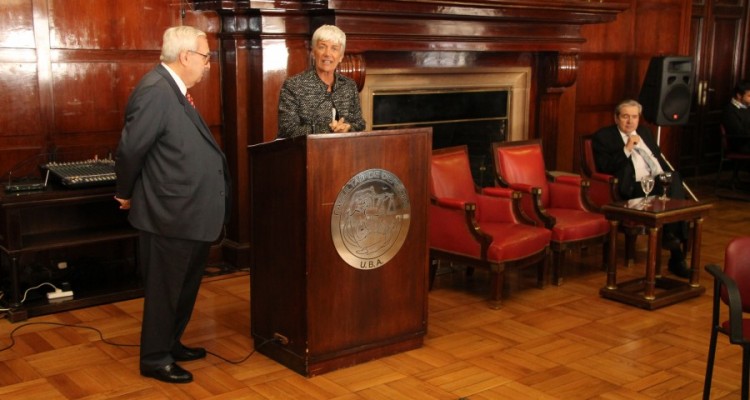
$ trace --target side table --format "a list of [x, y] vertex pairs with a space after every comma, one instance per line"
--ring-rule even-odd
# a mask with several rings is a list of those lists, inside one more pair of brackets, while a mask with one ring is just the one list
[[[600, 296], [650, 310], [659, 308], [701, 295], [705, 292], [705, 288], [700, 286], [700, 255], [702, 226], [703, 218], [714, 205], [709, 202], [677, 199], [661, 200], [652, 195], [647, 203], [639, 199], [611, 203], [601, 207], [610, 223], [609, 257], [606, 286], [600, 289]], [[663, 276], [657, 273], [657, 258], [660, 252], [660, 246], [658, 242], [663, 225], [681, 221], [691, 221], [695, 224], [692, 233], [692, 247], [690, 264], [691, 274], [688, 282]], [[625, 221], [631, 221], [646, 226], [648, 230], [648, 247], [645, 273], [645, 277], [635, 279], [618, 284], [616, 278], [616, 239], [618, 225]]]

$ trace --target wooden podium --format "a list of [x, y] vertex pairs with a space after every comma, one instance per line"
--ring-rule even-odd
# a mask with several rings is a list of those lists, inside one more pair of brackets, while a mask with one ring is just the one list
[[429, 195], [428, 183], [432, 128], [312, 135], [249, 146], [251, 221], [251, 332], [256, 350], [302, 375], [311, 376], [385, 356], [421, 347], [427, 327], [428, 242], [427, 227]]

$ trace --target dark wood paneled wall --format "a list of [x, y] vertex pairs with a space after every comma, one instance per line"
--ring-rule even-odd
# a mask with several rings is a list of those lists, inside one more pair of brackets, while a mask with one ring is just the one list
[[747, 27], [749, 16], [748, 0], [695, 0], [693, 5], [690, 38], [690, 47], [696, 61], [695, 79], [697, 88], [692, 105], [690, 120], [683, 131], [685, 140], [681, 140], [679, 157], [683, 172], [690, 174], [703, 174], [716, 171], [720, 156], [720, 123], [724, 107], [733, 95], [733, 88], [739, 80], [749, 76], [750, 69], [748, 65], [748, 36], [750, 32]]
[[[197, 26], [208, 33], [213, 55], [218, 56], [219, 19], [215, 13], [205, 12], [200, 13], [190, 12], [190, 5], [176, 1], [154, 0], [121, 1], [117, 0], [3, 0], [0, 16], [0, 149], [0, 171], [3, 180], [8, 178], [8, 171], [13, 171], [14, 177], [38, 173], [37, 165], [52, 158], [59, 160], [76, 160], [107, 156], [115, 150], [124, 121], [124, 110], [130, 93], [143, 75], [158, 64], [163, 32], [169, 26], [183, 24]], [[213, 57], [210, 76], [192, 91], [198, 107], [218, 140], [222, 143], [221, 75], [217, 57]]]
[[[628, 9], [618, 15], [616, 20], [610, 23], [584, 26], [582, 30], [586, 40], [581, 51], [576, 96], [575, 140], [568, 144], [576, 146], [566, 154], [576, 154], [563, 169], [576, 169], [580, 164], [580, 156], [577, 142], [581, 135], [592, 133], [602, 126], [614, 123], [613, 114], [615, 105], [624, 98], [637, 98], [651, 57], [663, 55], [689, 55], [691, 0], [630, 0]], [[661, 145], [667, 157], [672, 161], [676, 159], [680, 127], [663, 127]], [[648, 126], [655, 132], [656, 128], [642, 120]]]
[[[158, 63], [162, 32], [166, 27], [181, 23], [179, 5], [161, 0], [143, 0], [128, 2], [109, 0], [15, 0], [4, 2], [0, 22], [0, 101], [3, 111], [0, 115], [0, 171], [4, 173], [19, 163], [39, 153], [58, 153], [61, 157], [74, 152], [77, 157], [99, 155], [115, 149], [123, 123], [124, 108], [129, 94], [143, 74]], [[204, 115], [218, 134], [221, 127], [219, 93], [220, 81], [218, 68], [213, 68], [209, 85], [202, 85], [196, 97]], [[211, 25], [208, 21], [195, 19], [189, 22], [195, 25]]]
[[[157, 63], [162, 31], [170, 25], [191, 24], [208, 32], [213, 54], [210, 77], [193, 91], [199, 108], [227, 153], [235, 180], [234, 216], [224, 242], [225, 258], [234, 265], [246, 266], [250, 242], [249, 231], [247, 146], [276, 138], [278, 91], [285, 78], [307, 68], [310, 33], [322, 23], [336, 23], [348, 33], [347, 53], [353, 56], [353, 71], [366, 78], [367, 68], [435, 68], [424, 60], [442, 59], [441, 68], [524, 66], [533, 70], [528, 127], [531, 136], [543, 138], [549, 168], [577, 170], [577, 137], [611, 121], [612, 106], [624, 96], [636, 96], [650, 56], [662, 53], [686, 54], [689, 50], [690, 0], [622, 0], [618, 2], [589, 2], [574, 0], [505, 0], [421, 1], [318, 0], [186, 1], [152, 0], [14, 0], [4, 2], [0, 20], [0, 134], [0, 173], [38, 153], [76, 151], [101, 154], [101, 149], [114, 150], [123, 124], [123, 114], [128, 95], [142, 75]], [[651, 27], [659, 27], [656, 41]]]

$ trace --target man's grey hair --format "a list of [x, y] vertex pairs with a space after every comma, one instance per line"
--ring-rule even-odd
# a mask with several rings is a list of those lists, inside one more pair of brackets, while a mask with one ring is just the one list
[[196, 51], [198, 47], [198, 38], [202, 36], [206, 37], [206, 33], [192, 26], [175, 26], [167, 29], [164, 33], [161, 54], [159, 59], [163, 62], [168, 63], [176, 61], [182, 51]]
[[346, 43], [346, 36], [344, 32], [339, 28], [333, 25], [323, 25], [314, 32], [312, 39], [312, 43], [313, 49], [318, 42], [319, 41], [330, 41], [341, 46], [342, 52], [343, 53], [345, 49]]
[[615, 116], [619, 116], [621, 111], [623, 107], [630, 107], [634, 106], [638, 108], [638, 110], [639, 116], [642, 112], [642, 106], [638, 101], [631, 99], [627, 99], [622, 101], [615, 107]]

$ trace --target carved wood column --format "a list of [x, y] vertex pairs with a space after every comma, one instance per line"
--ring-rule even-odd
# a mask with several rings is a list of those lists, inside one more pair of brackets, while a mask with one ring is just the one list
[[247, 108], [249, 93], [248, 89], [250, 68], [249, 63], [249, 42], [238, 38], [231, 38], [224, 36], [221, 41], [222, 49], [221, 57], [222, 73], [222, 101], [224, 125], [224, 149], [233, 177], [232, 217], [228, 226], [224, 243], [224, 257], [227, 262], [239, 268], [245, 268], [249, 266], [249, 236], [243, 222], [249, 220], [248, 209], [242, 203], [248, 199], [248, 189], [245, 183], [247, 176], [247, 162], [244, 149], [248, 146], [248, 136], [239, 132], [249, 132], [248, 112]]
[[578, 53], [542, 53], [540, 63], [540, 80], [537, 121], [538, 137], [542, 139], [546, 167], [550, 170], [558, 169], [557, 160], [558, 149], [562, 143], [573, 143], [575, 135], [573, 131], [574, 127], [572, 116], [576, 111], [566, 104], [575, 102], [564, 102], [562, 98], [566, 89], [575, 83], [577, 77], [578, 63]]
[[287, 33], [263, 32], [278, 16], [276, 10], [221, 10], [222, 30], [219, 36], [221, 42], [222, 102], [225, 150], [233, 178], [233, 203], [232, 216], [224, 242], [224, 257], [227, 262], [241, 268], [249, 266], [252, 239], [248, 228], [252, 219], [249, 206], [250, 192], [248, 146], [274, 140], [277, 132], [277, 120], [276, 113], [281, 85], [287, 76], [300, 72], [306, 68], [309, 51], [305, 41], [309, 39], [307, 18], [298, 17], [294, 11], [284, 13], [292, 22], [287, 22]]

